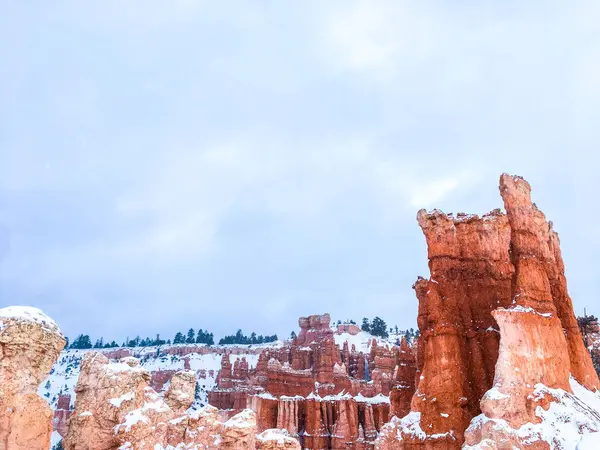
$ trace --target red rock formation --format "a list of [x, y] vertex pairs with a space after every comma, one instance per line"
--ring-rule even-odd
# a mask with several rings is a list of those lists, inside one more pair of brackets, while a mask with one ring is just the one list
[[[160, 392], [163, 390], [165, 385], [170, 381], [173, 376], [177, 371], [175, 370], [156, 370], [151, 373], [150, 385], [155, 391]], [[104, 354], [108, 359], [112, 359], [108, 357], [106, 353]]]
[[[547, 409], [551, 401], [559, 401], [551, 394], [541, 396], [533, 395], [538, 383], [548, 388], [571, 392], [569, 377], [571, 373], [582, 385], [595, 390], [599, 384], [589, 355], [585, 349], [567, 290], [557, 237], [543, 215], [531, 201], [529, 184], [521, 178], [502, 175], [500, 188], [511, 227], [511, 251], [516, 271], [513, 287], [513, 302], [509, 308], [499, 308], [492, 313], [500, 327], [501, 341], [499, 356], [496, 366], [494, 388], [482, 398], [481, 407], [485, 418], [493, 420], [470, 428], [467, 438], [469, 444], [476, 444], [491, 439], [504, 439], [516, 446], [521, 444], [515, 440], [513, 431], [525, 424], [539, 422], [536, 406]], [[506, 421], [510, 426], [500, 431], [492, 424], [498, 419]], [[547, 445], [540, 437], [528, 437], [527, 442], [532, 445], [539, 441], [540, 449]]]
[[173, 417], [172, 411], [149, 386], [150, 374], [139, 366], [139, 361], [131, 357], [122, 359], [120, 363], [111, 363], [102, 353], [90, 352], [84, 356], [76, 389], [75, 409], [69, 423], [69, 429], [63, 440], [63, 447], [67, 450], [86, 450], [90, 448], [97, 450], [114, 450], [127, 442], [140, 444], [138, 448], [152, 448], [166, 439], [167, 424]]
[[256, 436], [256, 450], [300, 450], [300, 446], [298, 441], [290, 436], [285, 430], [275, 429], [269, 429]]
[[362, 331], [361, 329], [358, 325], [354, 324], [338, 324], [337, 327], [337, 332], [338, 334], [347, 333], [351, 335], [356, 335]]
[[587, 316], [578, 318], [578, 324], [586, 346], [592, 357], [592, 361], [596, 371], [600, 377], [600, 329], [597, 318], [593, 316]]
[[71, 395], [59, 395], [56, 408], [54, 412], [53, 419], [53, 429], [58, 432], [61, 436], [65, 436], [68, 428], [68, 421], [72, 415], [72, 411], [70, 407]]
[[180, 371], [173, 375], [170, 381], [169, 388], [165, 394], [164, 399], [175, 414], [183, 414], [187, 409], [191, 407], [194, 401], [196, 382], [195, 373], [191, 371]]
[[[331, 328], [329, 314], [299, 318], [300, 332], [296, 338], [280, 349], [266, 349], [259, 357], [255, 371], [245, 369], [242, 360], [232, 366], [224, 358], [216, 389], [208, 393], [210, 403], [221, 408], [229, 408], [236, 411], [239, 406], [234, 405], [233, 397], [247, 398], [245, 406], [251, 406], [257, 414], [258, 429], [262, 431], [273, 428], [284, 429], [292, 436], [298, 436], [304, 448], [315, 450], [327, 450], [335, 448], [351, 448], [355, 450], [371, 450], [377, 431], [388, 419], [390, 408], [387, 396], [393, 386], [414, 387], [415, 359], [408, 354], [413, 352], [404, 344], [403, 350], [391, 346], [379, 345], [373, 339], [371, 351], [367, 356], [345, 343], [341, 352], [335, 341], [334, 332]], [[397, 402], [406, 408], [408, 404], [407, 395], [403, 393]], [[365, 369], [367, 362], [369, 367], [367, 378], [372, 377], [370, 381], [365, 380]], [[236, 377], [236, 364], [240, 365], [240, 375]]]
[[344, 450], [351, 447], [358, 440], [359, 434], [358, 408], [356, 402], [352, 396], [346, 395], [335, 402], [335, 421], [333, 427], [331, 442], [331, 450]]
[[54, 363], [65, 344], [65, 340], [57, 325], [48, 317], [38, 309], [29, 307], [9, 307], [0, 309], [0, 450], [45, 450], [49, 449], [52, 430], [53, 413], [46, 401], [37, 395], [38, 386], [50, 372]]
[[[166, 448], [228, 450], [246, 450], [263, 447], [256, 444], [257, 426], [255, 412], [246, 409], [222, 424], [218, 409], [210, 406], [196, 411], [189, 411], [196, 381], [194, 373], [187, 371], [179, 372], [173, 376], [170, 386], [165, 395], [165, 401], [149, 386], [150, 374], [140, 366], [138, 360], [131, 357], [125, 358], [118, 363], [112, 363], [100, 353], [92, 352], [84, 357], [76, 390], [77, 394], [75, 409], [62, 445], [67, 450], [151, 450]], [[265, 443], [265, 448], [299, 448], [299, 443], [288, 437], [280, 447]]]
[[327, 414], [327, 410], [319, 397], [311, 395], [306, 400], [306, 407], [305, 430], [303, 438], [303, 448], [310, 449], [330, 449], [330, 428], [326, 426], [332, 422], [331, 414]]
[[225, 450], [247, 450], [256, 448], [256, 437], [257, 431], [256, 416], [254, 412], [250, 410], [245, 410], [233, 417], [224, 424], [221, 436], [221, 442], [220, 449]]
[[[520, 449], [523, 444], [511, 434], [499, 432], [495, 419], [501, 419], [516, 429], [527, 421], [537, 422], [536, 405], [546, 409], [552, 399], [549, 394], [532, 395], [536, 383], [569, 391], [569, 373], [590, 389], [599, 384], [579, 333], [568, 294], [557, 237], [543, 215], [529, 200], [530, 187], [523, 179], [502, 175], [501, 191], [508, 215], [496, 210], [482, 217], [460, 214], [455, 218], [437, 211], [430, 213], [419, 211], [418, 221], [426, 237], [431, 275], [430, 280], [420, 279], [414, 285], [419, 302], [418, 322], [420, 333], [417, 361], [418, 386], [408, 416], [396, 418], [383, 428], [376, 447], [383, 450], [427, 448], [436, 449], [459, 449], [465, 439], [465, 431], [472, 418], [482, 411], [489, 420], [480, 419], [466, 433], [467, 442], [479, 449], [506, 448], [489, 445], [502, 439]], [[395, 404], [398, 395], [394, 393], [392, 399]]]
[[410, 410], [411, 403], [415, 390], [416, 363], [414, 354], [403, 337], [401, 343], [398, 360], [398, 364], [395, 369], [394, 378], [394, 386], [390, 393], [391, 414], [398, 417], [404, 417]]
[[[458, 447], [463, 440], [462, 434], [472, 418], [479, 413], [479, 399], [492, 385], [499, 337], [491, 311], [499, 306], [507, 306], [510, 302], [511, 278], [513, 271], [509, 254], [510, 230], [507, 218], [497, 210], [483, 217], [459, 215], [455, 218], [437, 211], [430, 214], [420, 210], [417, 219], [427, 239], [431, 280], [419, 279], [414, 287], [419, 301], [418, 323], [421, 336], [416, 368], [420, 373], [417, 391], [412, 402], [412, 410], [420, 413], [420, 426], [428, 435], [436, 437], [427, 439], [441, 448], [448, 445]], [[407, 441], [416, 440], [411, 436], [407, 436]]]

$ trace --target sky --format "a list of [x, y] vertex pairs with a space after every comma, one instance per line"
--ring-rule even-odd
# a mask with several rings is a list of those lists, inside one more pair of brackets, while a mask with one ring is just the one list
[[415, 219], [420, 208], [481, 214], [502, 206], [497, 184], [501, 172], [523, 175], [533, 186], [533, 199], [559, 231], [575, 311], [600, 314], [599, 152], [600, 132], [600, 4], [593, 0], [556, 1], [308, 0], [303, 2], [178, 0], [2, 1], [0, 5], [0, 102], [0, 305], [33, 305], [53, 317], [68, 337], [83, 333], [120, 341], [136, 335], [170, 337], [191, 327], [209, 329], [218, 337], [238, 330], [288, 336], [300, 316], [329, 312], [335, 320], [380, 316], [390, 325], [416, 328], [417, 301], [411, 287], [417, 276], [428, 276], [425, 241]]

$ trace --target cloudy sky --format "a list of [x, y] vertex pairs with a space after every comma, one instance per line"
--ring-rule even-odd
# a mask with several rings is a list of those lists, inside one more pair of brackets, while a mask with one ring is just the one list
[[600, 7], [597, 1], [413, 1], [391, 0], [274, 1], [132, 0], [28, 2], [7, 0], [0, 3], [0, 215], [0, 305], [21, 304], [38, 306], [55, 318], [69, 337], [81, 332], [112, 339], [159, 333], [166, 337], [190, 327], [210, 328], [217, 336], [242, 330], [289, 335], [299, 316], [329, 311], [335, 320], [378, 316], [401, 327], [415, 327], [416, 303], [411, 285], [418, 275], [427, 275], [425, 242], [415, 219], [417, 209], [438, 207], [446, 211], [482, 213], [502, 205], [497, 186], [500, 172], [521, 174], [532, 183], [534, 200], [554, 223], [561, 236], [571, 292], [577, 309], [600, 313], [599, 155], [600, 131]]

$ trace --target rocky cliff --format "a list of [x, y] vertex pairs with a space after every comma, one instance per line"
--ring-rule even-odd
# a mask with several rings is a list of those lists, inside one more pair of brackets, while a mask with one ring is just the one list
[[[543, 215], [531, 201], [529, 184], [523, 178], [502, 175], [500, 189], [507, 214], [497, 209], [482, 217], [463, 214], [447, 215], [437, 211], [430, 213], [419, 211], [417, 219], [426, 237], [431, 277], [427, 279], [420, 278], [414, 286], [419, 303], [418, 325], [421, 333], [417, 355], [418, 386], [411, 403], [411, 412], [402, 418], [396, 417], [382, 429], [376, 445], [377, 449], [458, 449], [466, 442], [468, 449], [525, 449], [574, 448], [580, 434], [596, 430], [600, 425], [597, 395], [592, 393], [600, 384], [584, 345], [567, 291], [558, 237]], [[566, 417], [569, 410], [580, 414], [576, 420]]]
[[0, 450], [48, 450], [51, 438], [53, 413], [48, 404], [36, 392], [42, 380], [47, 376], [64, 345], [65, 341], [57, 325], [38, 309], [29, 307], [7, 307], [0, 310]]
[[243, 360], [238, 359], [232, 366], [228, 359], [224, 359], [217, 380], [217, 387], [209, 393], [209, 402], [232, 413], [248, 406], [257, 412], [258, 427], [260, 431], [273, 428], [284, 429], [292, 436], [298, 437], [303, 448], [318, 450], [341, 449], [372, 449], [379, 430], [388, 419], [390, 410], [389, 392], [393, 392], [393, 414], [408, 412], [415, 384], [416, 362], [414, 352], [405, 341], [399, 346], [370, 339], [357, 349], [362, 333], [355, 327], [340, 327], [335, 331], [331, 328], [329, 314], [304, 317], [299, 319], [300, 330], [296, 338], [279, 349], [266, 349], [260, 356], [255, 370], [248, 370]]

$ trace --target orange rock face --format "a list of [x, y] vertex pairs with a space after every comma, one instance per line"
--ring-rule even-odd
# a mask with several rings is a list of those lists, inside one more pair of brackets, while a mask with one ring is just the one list
[[[419, 211], [418, 221], [426, 237], [431, 275], [429, 280], [419, 279], [414, 286], [419, 303], [418, 325], [420, 330], [420, 342], [418, 368], [420, 374], [418, 388], [412, 402], [412, 410], [420, 413], [420, 426], [430, 437], [431, 445], [457, 447], [464, 439], [462, 434], [473, 417], [479, 414], [479, 400], [492, 385], [499, 344], [498, 327], [490, 313], [498, 307], [510, 305], [511, 281], [514, 270], [509, 257], [510, 228], [506, 217], [497, 210], [483, 217], [460, 215], [456, 217], [436, 211], [429, 213]], [[406, 441], [421, 442], [421, 437], [406, 436]]]
[[[131, 357], [123, 358], [119, 363], [112, 363], [102, 354], [92, 351], [84, 357], [76, 390], [77, 394], [75, 409], [69, 422], [63, 445], [66, 450], [154, 450], [172, 448], [195, 450], [247, 450], [259, 447], [256, 440], [257, 428], [255, 412], [247, 409], [223, 423], [218, 410], [211, 406], [192, 411], [187, 410], [193, 399], [195, 377], [188, 371], [177, 372], [172, 378], [164, 400], [149, 386], [150, 374], [139, 365], [139, 361]], [[264, 448], [299, 448], [299, 442], [288, 436], [279, 447], [277, 443], [266, 443]]]
[[[237, 412], [242, 405], [250, 407], [257, 413], [257, 424], [259, 432], [275, 428], [286, 430], [291, 436], [298, 437], [303, 448], [314, 450], [342, 449], [371, 450], [380, 428], [387, 422], [390, 411], [389, 393], [394, 391], [394, 411], [400, 413], [409, 409], [415, 383], [415, 353], [404, 341], [400, 347], [379, 345], [374, 339], [367, 353], [360, 352], [346, 342], [341, 350], [335, 342], [335, 331], [331, 328], [329, 314], [299, 318], [300, 331], [296, 338], [280, 349], [267, 349], [260, 356], [255, 370], [248, 370], [240, 359], [232, 365], [228, 356], [223, 358], [216, 389], [209, 393], [210, 404]], [[360, 331], [349, 326], [338, 328], [339, 333], [352, 332], [354, 336]], [[236, 364], [240, 364], [239, 375], [236, 376]]]
[[[485, 419], [502, 420], [509, 424], [503, 433], [482, 421], [483, 425], [470, 427], [467, 434], [468, 444], [474, 445], [491, 439], [511, 441], [515, 444], [513, 431], [528, 423], [540, 422], [536, 408], [548, 409], [550, 402], [560, 400], [555, 398], [552, 389], [571, 392], [569, 378], [571, 374], [581, 385], [594, 390], [600, 385], [589, 354], [585, 348], [567, 291], [563, 265], [558, 244], [558, 237], [543, 215], [531, 201], [529, 184], [521, 178], [502, 175], [500, 182], [500, 188], [511, 227], [511, 249], [515, 272], [513, 287], [513, 299], [510, 307], [498, 309], [492, 313], [500, 327], [501, 342], [493, 389], [484, 396], [481, 402], [481, 408]], [[545, 396], [533, 395], [538, 383], [549, 389]], [[535, 445], [536, 436], [527, 439], [528, 444]], [[545, 448], [546, 443], [539, 438], [539, 448]]]
[[46, 450], [50, 447], [53, 413], [46, 401], [39, 397], [36, 393], [40, 383], [49, 373], [65, 343], [62, 333], [53, 321], [36, 308], [24, 307], [8, 307], [0, 309], [0, 450]]
[[169, 388], [165, 394], [164, 399], [175, 414], [182, 414], [193, 404], [196, 385], [196, 380], [194, 372], [190, 371], [181, 371], [174, 374], [171, 378]]
[[[530, 201], [530, 186], [521, 178], [502, 175], [500, 188], [507, 214], [495, 210], [482, 217], [460, 214], [455, 217], [438, 212], [418, 212], [418, 221], [426, 237], [431, 275], [429, 281], [421, 278], [414, 285], [419, 304], [418, 324], [420, 333], [416, 372], [419, 379], [409, 415], [395, 418], [382, 429], [376, 445], [377, 449], [459, 449], [464, 441], [478, 449], [506, 448], [496, 443], [504, 441], [508, 448], [524, 448], [516, 434], [499, 432], [490, 420], [501, 420], [514, 430], [527, 422], [538, 423], [541, 419], [536, 414], [537, 405], [546, 410], [554, 399], [552, 388], [570, 392], [569, 374], [590, 390], [598, 387], [598, 379], [582, 340], [567, 290], [558, 237], [540, 211]], [[531, 448], [548, 448], [546, 444], [530, 436]], [[548, 388], [543, 395], [533, 394], [537, 383]], [[468, 426], [476, 415], [478, 420]]]
[[83, 359], [79, 378], [75, 390], [76, 394], [75, 409], [69, 422], [69, 429], [63, 440], [63, 447], [67, 450], [110, 450], [118, 448], [128, 442], [138, 445], [140, 449], [152, 448], [166, 439], [167, 422], [175, 416], [166, 403], [149, 387], [150, 375], [146, 370], [139, 366], [139, 361], [131, 357], [124, 358], [118, 363], [112, 363], [102, 354], [90, 351]]

